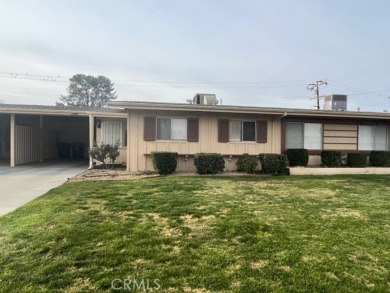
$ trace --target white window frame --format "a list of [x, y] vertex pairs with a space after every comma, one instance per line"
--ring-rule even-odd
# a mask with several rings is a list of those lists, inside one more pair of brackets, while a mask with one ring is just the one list
[[[287, 134], [287, 124], [293, 124], [302, 125], [302, 142], [299, 144], [303, 147], [298, 147], [300, 148], [304, 148], [310, 150], [322, 150], [323, 148], [323, 123], [309, 122], [286, 122], [286, 128], [285, 126], [286, 131], [285, 136], [285, 149], [289, 149], [288, 145]], [[320, 138], [320, 148], [309, 148], [308, 145], [309, 142], [304, 138], [308, 138], [308, 136], [309, 135], [305, 134], [305, 125], [309, 125], [312, 124], [321, 125]]]
[[[121, 146], [123, 145], [123, 123], [118, 121], [104, 121], [102, 122], [101, 123], [101, 141], [103, 144], [107, 144], [114, 145], [118, 142], [120, 147]], [[114, 132], [115, 129], [118, 129], [116, 135]], [[108, 133], [105, 132], [107, 131]]]
[[[256, 142], [257, 130], [256, 132], [257, 128], [256, 121], [254, 120], [246, 120], [233, 119], [229, 120], [229, 142]], [[244, 130], [243, 132], [244, 126], [244, 122], [247, 122], [254, 123], [255, 128], [254, 129], [255, 133], [254, 140], [243, 140]], [[230, 123], [234, 121], [235, 122], [240, 122], [240, 138], [238, 139], [232, 139], [230, 133], [230, 128], [231, 130]]]
[[[359, 125], [358, 134], [358, 150], [367, 151], [372, 151], [377, 150], [382, 151], [388, 151], [390, 147], [390, 127], [386, 125], [375, 125], [371, 124], [373, 125]], [[372, 141], [370, 141], [370, 143], [372, 147], [362, 147], [361, 143], [363, 139], [361, 136], [363, 132], [362, 129], [364, 127], [369, 127], [373, 129], [372, 137]], [[386, 145], [385, 148], [379, 148], [379, 146], [377, 140], [377, 135], [376, 135], [378, 127], [382, 127], [386, 129], [386, 136], [384, 140]]]
[[[188, 119], [186, 118], [179, 117], [175, 118], [167, 117], [157, 117], [156, 120], [156, 140], [159, 141], [187, 141], [188, 131], [187, 126], [188, 128]], [[158, 139], [158, 130], [159, 132], [158, 125], [158, 120], [160, 120], [163, 119], [170, 120], [170, 126], [169, 139]], [[183, 131], [185, 132], [182, 138], [172, 138], [176, 135], [173, 135], [174, 131], [173, 130], [174, 121], [179, 121], [177, 120], [181, 120], [185, 121], [185, 126], [183, 127]]]

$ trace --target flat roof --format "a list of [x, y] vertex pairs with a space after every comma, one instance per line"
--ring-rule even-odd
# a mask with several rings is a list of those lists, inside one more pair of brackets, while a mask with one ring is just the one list
[[74, 107], [60, 106], [38, 105], [12, 104], [0, 104], [0, 113], [30, 114], [43, 115], [73, 115], [86, 116], [90, 115], [99, 114], [103, 116], [126, 116], [126, 109], [111, 108], [105, 107], [106, 108], [90, 107]]
[[227, 113], [236, 113], [259, 114], [279, 116], [295, 116], [318, 117], [349, 118], [376, 119], [390, 119], [390, 113], [374, 112], [342, 111], [320, 110], [306, 109], [288, 108], [266, 107], [243, 106], [229, 105], [201, 105], [185, 103], [172, 103], [156, 102], [134, 101], [112, 101], [108, 103], [109, 106], [127, 109], [150, 110], [172, 110], [192, 112], [204, 112]]

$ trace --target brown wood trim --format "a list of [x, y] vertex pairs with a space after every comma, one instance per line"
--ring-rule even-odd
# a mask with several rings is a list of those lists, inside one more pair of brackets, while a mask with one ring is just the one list
[[188, 118], [187, 121], [187, 141], [190, 142], [198, 142], [199, 140], [199, 119], [197, 118]]
[[[224, 157], [240, 157], [244, 155], [245, 154], [220, 154]], [[195, 156], [195, 152], [194, 154], [182, 154], [178, 153], [178, 156], [181, 157], [193, 157]], [[145, 153], [142, 155], [147, 156], [151, 156], [151, 153]], [[256, 155], [252, 155], [254, 156], [258, 156], [257, 153]]]
[[324, 145], [354, 145], [357, 143], [348, 143], [340, 142], [334, 143], [326, 142], [328, 143], [324, 143]]
[[338, 138], [357, 138], [357, 136], [338, 136], [328, 135], [324, 135], [323, 138], [327, 137]]
[[144, 141], [155, 141], [156, 139], [156, 117], [151, 117], [145, 116], [144, 119]]
[[285, 145], [286, 141], [286, 123], [283, 119], [281, 122], [281, 152], [283, 155], [286, 151]]
[[341, 132], [357, 132], [357, 130], [331, 130], [327, 129], [325, 130], [324, 128], [324, 131], [328, 131]]
[[358, 126], [357, 131], [357, 137], [356, 150], [360, 149], [359, 148], [359, 135], [360, 129]]
[[256, 123], [256, 142], [259, 143], [267, 143], [268, 133], [268, 121], [266, 120], [257, 120]]
[[229, 142], [229, 120], [227, 119], [218, 119], [218, 142], [222, 142], [224, 143]]

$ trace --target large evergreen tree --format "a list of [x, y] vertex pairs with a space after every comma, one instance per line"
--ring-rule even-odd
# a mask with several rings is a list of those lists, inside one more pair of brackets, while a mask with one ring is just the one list
[[109, 101], [117, 99], [117, 95], [114, 89], [114, 84], [107, 77], [103, 76], [98, 76], [96, 77], [88, 75], [81, 74], [77, 74], [70, 78], [70, 83], [67, 89], [68, 95], [61, 95], [60, 100], [57, 105], [71, 106], [78, 107], [102, 107], [106, 106]]

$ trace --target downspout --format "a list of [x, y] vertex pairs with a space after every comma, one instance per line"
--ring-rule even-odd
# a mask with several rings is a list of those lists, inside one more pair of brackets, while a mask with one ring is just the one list
[[[275, 131], [274, 127], [275, 121], [279, 121], [281, 120], [288, 115], [287, 112], [285, 112], [279, 117], [278, 117], [272, 121], [272, 151], [276, 153], [275, 148], [275, 143], [274, 145], [275, 137]], [[281, 125], [281, 129], [280, 136], [281, 134], [280, 141], [280, 150], [281, 152], [283, 148], [282, 145], [282, 138], [283, 134], [282, 127]]]
[[283, 115], [279, 117], [274, 120], [274, 121], [278, 121], [287, 116], [289, 115], [287, 114], [289, 113], [285, 112], [282, 114]]

